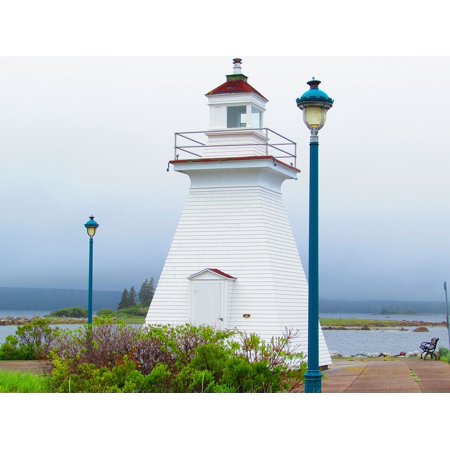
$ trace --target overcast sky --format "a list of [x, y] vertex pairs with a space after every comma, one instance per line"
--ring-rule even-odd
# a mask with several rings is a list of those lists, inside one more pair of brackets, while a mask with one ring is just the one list
[[0, 286], [31, 287], [87, 288], [88, 239], [83, 225], [91, 213], [101, 225], [95, 238], [95, 289], [114, 290], [140, 284], [147, 277], [159, 277], [189, 189], [189, 178], [165, 169], [173, 154], [174, 131], [205, 130], [208, 126], [207, 92], [225, 82], [225, 75], [232, 72], [232, 57], [243, 57], [243, 72], [268, 101], [264, 125], [298, 142], [300, 179], [284, 182], [283, 195], [303, 263], [307, 271], [308, 177], [308, 133], [294, 100], [308, 88], [306, 82], [313, 76], [323, 81], [320, 87], [336, 101], [320, 134], [320, 251], [321, 297], [345, 299], [443, 300], [442, 282], [450, 277], [450, 131], [448, 121], [450, 58], [419, 57], [253, 57], [234, 55], [217, 57], [0, 57], [0, 200], [3, 212], [0, 224]]

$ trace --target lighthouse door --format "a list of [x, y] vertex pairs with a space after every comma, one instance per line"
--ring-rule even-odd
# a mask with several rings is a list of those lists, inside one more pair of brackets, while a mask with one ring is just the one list
[[218, 328], [222, 328], [223, 320], [222, 306], [223, 288], [223, 283], [215, 281], [194, 281], [192, 287], [192, 323], [195, 325], [209, 325]]

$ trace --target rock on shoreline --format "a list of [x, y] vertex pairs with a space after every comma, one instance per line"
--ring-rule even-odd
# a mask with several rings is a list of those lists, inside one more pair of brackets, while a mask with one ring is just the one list
[[19, 325], [23, 325], [29, 323], [31, 319], [27, 318], [19, 318], [21, 317], [15, 318], [11, 317], [8, 317], [4, 318], [0, 318], [0, 326]]
[[4, 318], [0, 318], [0, 326], [20, 326], [25, 325], [38, 319], [43, 319], [41, 318], [49, 319], [51, 324], [82, 324], [87, 322], [86, 319], [74, 318], [51, 318], [36, 316], [32, 318], [18, 317], [13, 317], [9, 316]]

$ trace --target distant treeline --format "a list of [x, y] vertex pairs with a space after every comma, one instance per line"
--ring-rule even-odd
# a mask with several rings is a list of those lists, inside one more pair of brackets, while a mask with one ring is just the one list
[[[56, 310], [66, 308], [79, 307], [86, 308], [87, 300], [87, 290], [35, 288], [14, 288], [0, 287], [0, 309], [23, 310]], [[320, 299], [320, 313], [334, 313], [338, 312], [347, 313], [406, 314], [422, 313], [437, 314], [445, 314], [446, 308], [445, 302], [425, 301], [384, 301], [376, 300], [372, 301], [360, 300], [356, 301]], [[115, 310], [123, 294], [119, 291], [93, 291], [94, 312], [105, 308]]]
[[427, 301], [384, 301], [378, 300], [370, 301], [360, 300], [356, 301], [342, 300], [337, 300], [321, 299], [319, 305], [321, 313], [334, 313], [338, 312], [345, 313], [363, 313], [386, 314], [421, 314], [425, 313], [434, 314], [445, 314], [446, 310], [445, 302]]
[[[23, 310], [56, 310], [64, 308], [81, 307], [86, 308], [87, 302], [87, 290], [63, 289], [31, 288], [14, 288], [0, 287], [0, 309]], [[108, 309], [116, 309], [117, 304], [120, 299], [121, 291], [93, 291], [93, 310]]]

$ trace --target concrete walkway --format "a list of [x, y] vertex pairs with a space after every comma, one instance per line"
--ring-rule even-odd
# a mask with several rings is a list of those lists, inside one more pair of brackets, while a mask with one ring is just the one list
[[418, 358], [400, 358], [386, 361], [375, 359], [357, 360], [336, 359], [328, 370], [323, 371], [324, 378], [322, 385], [322, 392], [327, 393], [444, 393], [450, 393], [450, 364], [438, 361], [430, 360], [425, 361]]

